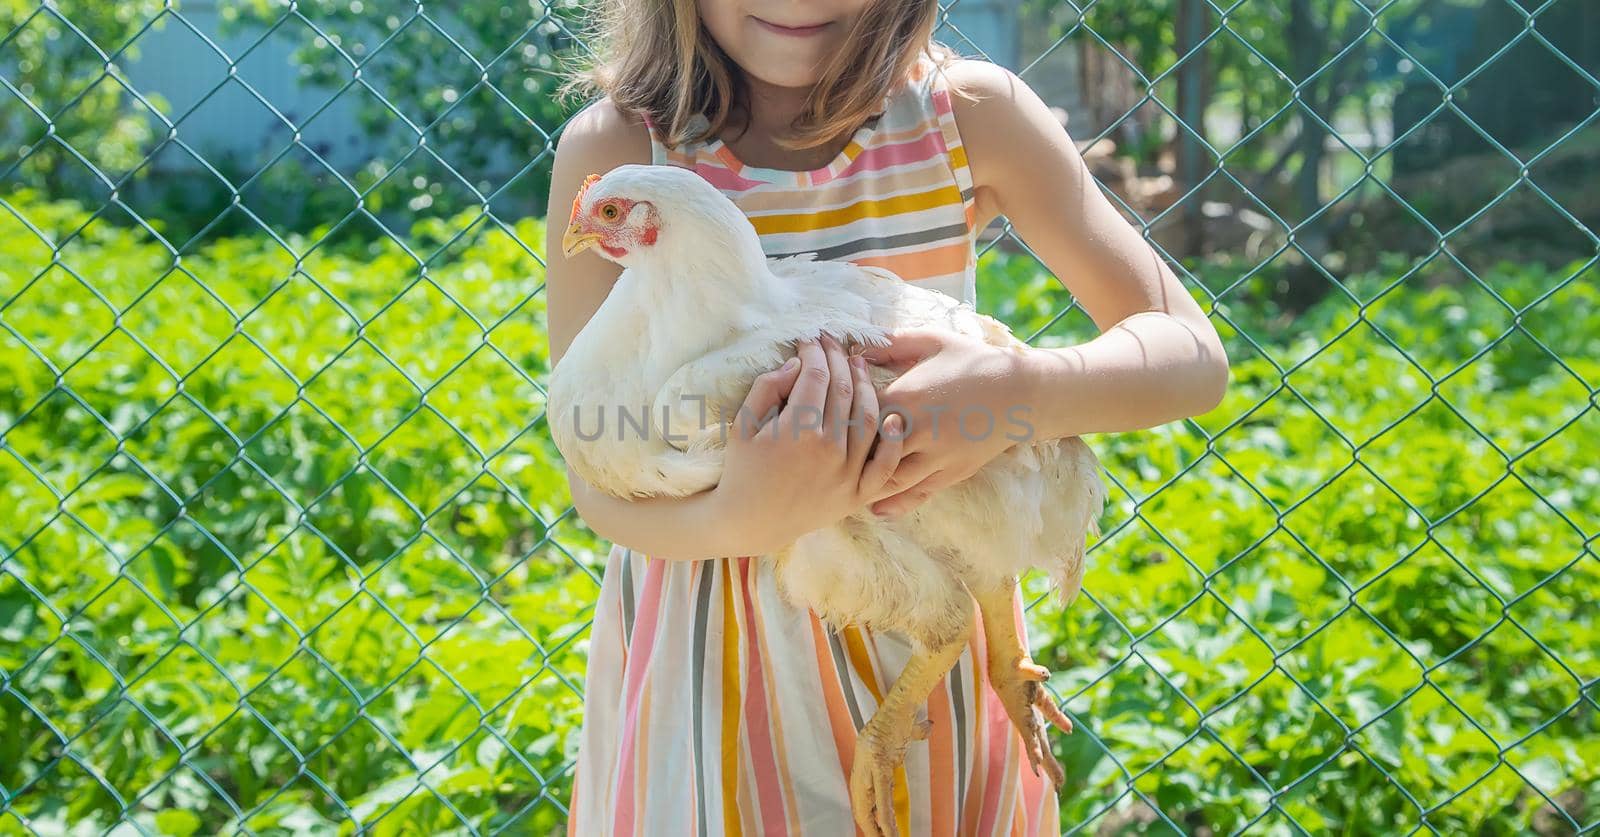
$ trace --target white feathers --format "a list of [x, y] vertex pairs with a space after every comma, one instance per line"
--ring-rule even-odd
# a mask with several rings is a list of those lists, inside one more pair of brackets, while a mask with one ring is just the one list
[[[1001, 345], [1016, 345], [1004, 326], [952, 297], [903, 282], [887, 271], [805, 257], [767, 261], [752, 226], [732, 203], [691, 171], [668, 167], [624, 166], [598, 180], [583, 199], [591, 202], [611, 197], [651, 204], [661, 225], [656, 243], [614, 259], [627, 269], [552, 373], [549, 391], [549, 421], [556, 443], [576, 472], [596, 488], [618, 496], [685, 495], [714, 486], [720, 473], [723, 441], [719, 421], [732, 418], [756, 376], [782, 364], [798, 341], [827, 333], [846, 343], [882, 344], [891, 328], [924, 327], [960, 332]], [[1106, 496], [1094, 456], [1080, 440], [1072, 439], [1019, 443], [967, 481], [945, 490], [899, 520], [882, 521], [866, 511], [801, 539], [777, 561], [780, 586], [796, 605], [811, 607], [833, 624], [857, 623], [905, 633], [918, 643], [930, 643], [952, 621], [951, 609], [970, 608], [967, 591], [999, 589], [1033, 566], [1049, 570], [1066, 596], [1076, 592], [1083, 570], [1084, 543]], [[875, 369], [880, 386], [893, 374]]]

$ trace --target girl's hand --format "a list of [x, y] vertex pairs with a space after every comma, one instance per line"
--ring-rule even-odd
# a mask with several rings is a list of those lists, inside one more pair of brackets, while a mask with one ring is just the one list
[[832, 524], [893, 491], [888, 482], [901, 460], [901, 422], [891, 417], [877, 446], [879, 404], [862, 359], [847, 357], [838, 343], [824, 336], [822, 343], [804, 342], [786, 366], [758, 376], [728, 436], [722, 477], [715, 489], [732, 525], [743, 527], [756, 555], [776, 551], [808, 532]]
[[902, 413], [908, 420], [904, 451], [891, 481], [900, 491], [872, 505], [872, 511], [883, 516], [901, 515], [925, 501], [932, 493], [968, 478], [1002, 452], [1034, 435], [1029, 416], [1032, 403], [1027, 351], [996, 346], [971, 337], [929, 330], [911, 329], [892, 333], [889, 347], [867, 349], [866, 360], [901, 373], [881, 394], [881, 413]]

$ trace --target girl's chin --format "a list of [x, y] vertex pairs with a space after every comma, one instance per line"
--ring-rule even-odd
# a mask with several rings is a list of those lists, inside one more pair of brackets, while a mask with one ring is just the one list
[[788, 88], [809, 88], [817, 83], [834, 52], [827, 44], [811, 44], [810, 40], [767, 35], [749, 39], [735, 59], [746, 76], [771, 87]]
[[746, 76], [766, 87], [786, 89], [809, 89], [817, 83], [821, 76], [820, 69], [825, 62], [808, 60], [788, 62], [768, 60], [762, 60], [754, 70], [746, 67], [741, 63], [740, 67]]
[[814, 72], [797, 73], [790, 75], [777, 75], [766, 72], [755, 78], [766, 87], [787, 90], [808, 90], [816, 84], [820, 77]]

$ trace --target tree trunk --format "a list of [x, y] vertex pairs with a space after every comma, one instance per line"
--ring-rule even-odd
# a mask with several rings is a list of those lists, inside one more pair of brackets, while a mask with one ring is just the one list
[[[1208, 172], [1205, 149], [1200, 138], [1205, 136], [1204, 119], [1210, 87], [1206, 75], [1209, 64], [1203, 47], [1191, 54], [1204, 40], [1207, 32], [1206, 0], [1179, 0], [1177, 19], [1177, 54], [1184, 60], [1177, 70], [1177, 116], [1189, 129], [1179, 126], [1176, 138], [1176, 179], [1181, 193], [1185, 193], [1203, 181]], [[1202, 194], [1194, 193], [1180, 207], [1181, 255], [1192, 256], [1203, 254], [1205, 246], [1204, 217], [1202, 211]]]
[[[1326, 28], [1317, 26], [1311, 0], [1291, 0], [1288, 32], [1293, 78], [1300, 89], [1297, 117], [1298, 133], [1294, 141], [1300, 165], [1293, 178], [1292, 217], [1285, 219], [1296, 225], [1302, 225], [1321, 206], [1320, 175], [1325, 153], [1325, 131], [1309, 111], [1320, 98], [1314, 94], [1331, 83], [1324, 77], [1320, 83], [1306, 81], [1320, 64], [1319, 58], [1327, 49], [1325, 41]], [[1291, 269], [1288, 305], [1292, 310], [1302, 308], [1319, 298], [1327, 289], [1327, 281], [1314, 262], [1327, 252], [1326, 236], [1314, 225], [1296, 233], [1296, 237], [1306, 262]]]

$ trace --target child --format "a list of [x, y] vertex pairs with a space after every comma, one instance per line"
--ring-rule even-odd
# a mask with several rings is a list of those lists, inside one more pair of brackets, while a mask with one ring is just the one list
[[[868, 360], [910, 370], [879, 394], [866, 385], [864, 369], [830, 342], [802, 347], [800, 368], [769, 373], [752, 393], [753, 416], [787, 395], [800, 374], [831, 379], [830, 398], [866, 399], [910, 417], [909, 432], [885, 456], [819, 458], [796, 442], [752, 446], [730, 437], [723, 483], [692, 498], [625, 501], [597, 493], [569, 472], [575, 505], [590, 526], [613, 543], [592, 628], [584, 717], [569, 824], [569, 834], [853, 834], [849, 780], [856, 732], [907, 659], [910, 647], [898, 637], [850, 629], [835, 635], [781, 598], [761, 554], [869, 504], [877, 514], [901, 514], [938, 489], [966, 478], [1014, 441], [1005, 435], [958, 432], [963, 407], [1003, 416], [1020, 404], [1038, 438], [1138, 429], [1205, 412], [1220, 401], [1228, 365], [1215, 329], [1172, 273], [1096, 188], [1068, 135], [1027, 85], [1002, 67], [954, 58], [931, 41], [938, 0], [611, 0], [590, 85], [605, 96], [570, 123], [556, 153], [550, 207], [569, 206], [586, 175], [633, 162], [689, 167], [728, 194], [754, 222], [768, 255], [804, 253], [884, 267], [909, 280], [973, 301], [976, 233], [1002, 212], [1103, 331], [1081, 346], [1014, 353], [964, 338], [909, 332]], [[1035, 771], [987, 682], [979, 634], [957, 665], [928, 698], [929, 738], [910, 747], [893, 799], [893, 829], [912, 834], [1057, 833], [1056, 791]], [[619, 269], [595, 255], [559, 257], [562, 226], [551, 217], [547, 293], [552, 363], [609, 293]]]

